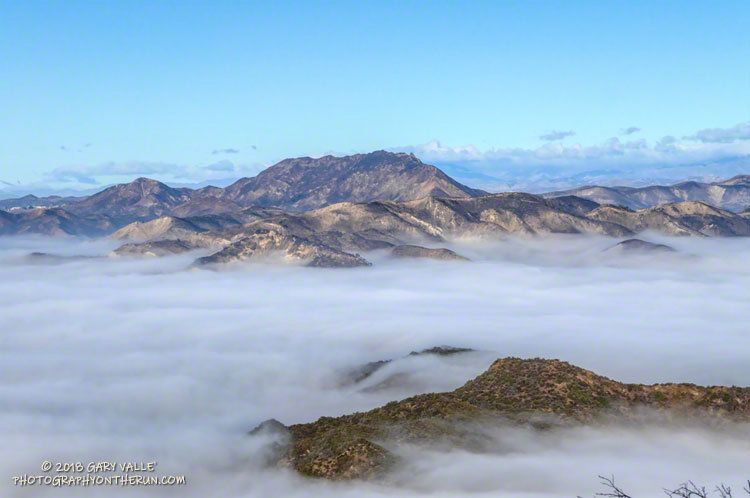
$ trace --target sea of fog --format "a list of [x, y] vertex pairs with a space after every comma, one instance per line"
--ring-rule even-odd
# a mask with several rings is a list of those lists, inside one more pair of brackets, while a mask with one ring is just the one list
[[[509, 356], [559, 358], [620, 381], [750, 385], [750, 324], [750, 239], [664, 239], [650, 234], [649, 240], [667, 243], [679, 250], [674, 255], [619, 257], [602, 253], [614, 240], [584, 236], [509, 240], [492, 244], [456, 243], [451, 248], [473, 260], [469, 263], [389, 259], [383, 252], [365, 255], [375, 265], [356, 269], [320, 269], [259, 264], [237, 265], [221, 271], [185, 271], [193, 255], [143, 260], [106, 259], [109, 243], [32, 238], [0, 238], [0, 496], [184, 496], [195, 497], [290, 496], [589, 496], [600, 490], [597, 475], [613, 475], [634, 496], [652, 496], [689, 479], [712, 486], [722, 481], [737, 488], [750, 477], [750, 427], [740, 426], [719, 430], [687, 426], [574, 428], [541, 434], [520, 429], [498, 428], [489, 436], [498, 448], [486, 455], [445, 448], [398, 447], [404, 463], [387, 484], [335, 483], [303, 479], [286, 470], [264, 468], [262, 441], [245, 433], [271, 416], [288, 425], [363, 410], [418, 393], [454, 389], [485, 370], [495, 358]], [[156, 475], [185, 475], [185, 486], [60, 488], [13, 485], [13, 476], [46, 474], [39, 469], [43, 462], [157, 462]], [[348, 369], [381, 359], [396, 359], [361, 385], [341, 384]], [[478, 352], [448, 357], [406, 355], [438, 344], [472, 348]], [[401, 374], [402, 382], [367, 390], [393, 374]], [[28, 258], [33, 251], [86, 258]]]

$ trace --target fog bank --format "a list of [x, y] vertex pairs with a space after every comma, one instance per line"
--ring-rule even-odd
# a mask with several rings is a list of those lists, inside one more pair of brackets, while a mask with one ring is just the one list
[[[343, 496], [490, 495], [500, 490], [536, 496], [572, 496], [598, 491], [596, 474], [614, 474], [633, 491], [660, 493], [661, 488], [692, 478], [712, 485], [722, 480], [738, 486], [750, 464], [750, 443], [746, 426], [725, 434], [690, 427], [606, 430], [576, 429], [549, 436], [506, 430], [496, 434], [507, 450], [486, 455], [401, 448], [409, 466], [387, 486], [310, 482], [284, 471], [260, 469], [257, 443], [244, 433], [271, 416], [288, 425], [368, 409], [415, 393], [452, 390], [483, 371], [497, 357], [511, 356], [559, 358], [620, 381], [750, 385], [749, 341], [746, 317], [750, 295], [750, 239], [648, 239], [676, 247], [677, 256], [614, 258], [601, 254], [614, 240], [579, 236], [506, 241], [493, 244], [457, 243], [450, 247], [473, 260], [469, 263], [388, 260], [384, 254], [367, 255], [374, 267], [340, 270], [242, 265], [222, 271], [186, 271], [191, 255], [149, 260], [114, 260], [98, 257], [112, 249], [106, 243], [0, 238], [0, 441], [1, 494], [12, 496], [252, 496], [338, 494]], [[13, 487], [9, 476], [37, 473], [42, 461], [158, 461], [161, 474], [185, 474], [187, 487], [138, 489], [75, 488], [71, 490]], [[370, 361], [398, 358], [361, 385], [341, 385], [342, 372]], [[410, 352], [442, 344], [474, 348], [479, 352], [449, 357], [405, 357]], [[92, 257], [33, 265], [24, 256], [33, 250]], [[406, 382], [382, 389], [365, 389], [399, 372]]]

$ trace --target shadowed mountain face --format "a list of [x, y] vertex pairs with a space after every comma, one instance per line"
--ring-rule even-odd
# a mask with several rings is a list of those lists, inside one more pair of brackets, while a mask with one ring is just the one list
[[470, 197], [480, 195], [484, 192], [470, 188], [457, 182], [435, 167], [423, 163], [412, 154], [377, 151], [372, 153], [341, 157], [327, 156], [317, 159], [307, 157], [285, 160], [265, 170], [255, 177], [242, 179], [224, 189], [224, 197], [242, 205], [274, 206], [290, 211], [305, 211], [341, 202], [365, 202], [380, 199], [403, 201], [418, 199], [429, 196], [448, 197]]
[[659, 205], [684, 201], [695, 201], [704, 202], [731, 211], [738, 212], [750, 207], [750, 175], [740, 175], [727, 180], [713, 183], [685, 182], [670, 186], [652, 186], [640, 188], [621, 187], [586, 186], [564, 191], [552, 192], [542, 195], [547, 198], [566, 196], [571, 195], [591, 200], [601, 204], [610, 204], [623, 206], [633, 209], [642, 209], [654, 207]]
[[488, 370], [452, 392], [418, 395], [365, 412], [335, 418], [323, 417], [314, 422], [282, 428], [277, 422], [276, 431], [286, 442], [279, 455], [280, 463], [294, 468], [305, 475], [335, 479], [376, 478], [384, 475], [397, 461], [390, 448], [399, 443], [446, 443], [481, 451], [482, 430], [511, 423], [549, 429], [562, 425], [604, 423], [622, 420], [639, 420], [657, 414], [667, 418], [707, 419], [715, 423], [750, 420], [750, 388], [726, 387], [703, 387], [690, 384], [658, 384], [654, 385], [624, 384], [558, 360], [505, 358], [495, 361]]

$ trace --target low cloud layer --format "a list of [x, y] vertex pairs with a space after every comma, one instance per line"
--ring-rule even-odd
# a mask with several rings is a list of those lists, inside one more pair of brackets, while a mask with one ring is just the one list
[[681, 140], [669, 134], [652, 143], [644, 139], [624, 140], [614, 137], [595, 145], [572, 144], [568, 145], [558, 142], [549, 142], [535, 149], [517, 148], [499, 148], [482, 151], [472, 145], [453, 147], [436, 140], [420, 145], [394, 148], [394, 150], [414, 153], [423, 160], [437, 165], [461, 181], [491, 191], [517, 190], [541, 192], [591, 184], [640, 186], [649, 184], [672, 183], [689, 179], [704, 181], [715, 181], [750, 172], [750, 136], [746, 136], [746, 124], [727, 129], [705, 130]]
[[[139, 176], [146, 176], [173, 183], [198, 182], [214, 179], [216, 172], [235, 178], [246, 176], [253, 176], [264, 169], [266, 165], [247, 165], [237, 164], [227, 160], [223, 160], [199, 166], [188, 166], [168, 163], [133, 161], [119, 163], [112, 162], [95, 165], [74, 165], [56, 168], [45, 175], [44, 181], [50, 184], [66, 184], [97, 185], [103, 183], [112, 183], [118, 181], [131, 181]], [[228, 154], [227, 149], [222, 151], [214, 151], [215, 154]]]
[[[531, 496], [573, 496], [598, 491], [596, 475], [614, 473], [628, 488], [649, 496], [689, 478], [738, 485], [750, 463], [748, 437], [692, 427], [635, 427], [612, 430], [579, 429], [546, 435], [504, 429], [495, 434], [497, 450], [486, 455], [402, 447], [407, 475], [385, 486], [308, 481], [283, 470], [261, 468], [258, 443], [245, 433], [269, 416], [290, 424], [367, 409], [419, 392], [452, 390], [485, 369], [495, 357], [514, 356], [560, 358], [618, 380], [629, 382], [687, 381], [703, 384], [747, 384], [750, 372], [745, 314], [750, 276], [750, 241], [744, 239], [668, 240], [683, 255], [661, 259], [609, 259], [600, 253], [614, 241], [580, 236], [507, 241], [489, 245], [457, 244], [453, 249], [475, 260], [468, 264], [421, 261], [389, 261], [384, 254], [368, 255], [375, 267], [340, 271], [250, 264], [221, 271], [185, 271], [191, 256], [135, 261], [92, 258], [48, 266], [31, 265], [23, 256], [37, 250], [69, 255], [106, 255], [109, 242], [67, 243], [45, 239], [0, 238], [0, 293], [0, 399], [5, 409], [0, 414], [0, 466], [7, 472], [0, 493], [6, 496], [96, 496], [102, 489], [13, 488], [8, 475], [36, 472], [42, 461], [157, 460], [161, 474], [187, 475], [187, 488], [128, 489], [127, 496], [422, 496], [443, 489], [445, 496], [485, 496], [524, 490]], [[408, 373], [410, 382], [380, 391], [340, 385], [342, 372], [367, 362], [406, 356], [409, 352], [443, 344], [475, 348], [481, 352], [453, 358], [420, 357], [395, 361], [370, 381], [374, 384], [393, 373]]]
[[704, 143], [730, 143], [741, 140], [750, 140], [750, 122], [745, 122], [729, 128], [710, 128], [701, 130], [697, 132], [694, 135], [686, 137], [687, 139], [698, 140]]

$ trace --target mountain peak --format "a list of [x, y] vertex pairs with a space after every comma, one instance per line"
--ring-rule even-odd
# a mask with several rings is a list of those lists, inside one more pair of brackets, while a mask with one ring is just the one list
[[[129, 183], [132, 185], [145, 185], [162, 186], [170, 188], [165, 184], [156, 180], [145, 177], [140, 177]], [[126, 183], [122, 185], [127, 185]]]
[[112, 186], [81, 201], [69, 204], [64, 208], [78, 214], [93, 214], [106, 213], [111, 216], [127, 218], [131, 221], [156, 218], [168, 214], [172, 208], [189, 200], [190, 196], [186, 191], [170, 187], [162, 182], [144, 177], [140, 177], [131, 182]]
[[329, 155], [318, 158], [303, 157], [286, 159], [268, 168], [255, 177], [242, 179], [224, 189], [226, 197], [242, 205], [274, 206], [293, 211], [305, 211], [344, 201], [355, 202], [367, 202], [380, 199], [399, 201], [414, 200], [432, 195], [447, 197], [472, 197], [484, 193], [458, 183], [434, 166], [423, 163], [412, 154], [391, 152], [380, 150], [369, 153], [338, 157]]

